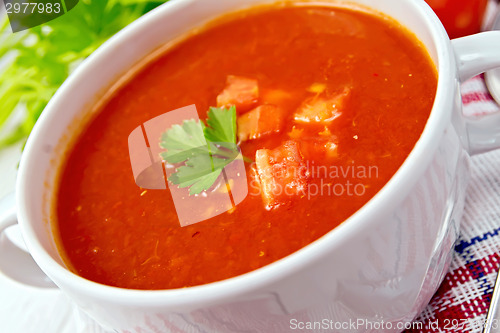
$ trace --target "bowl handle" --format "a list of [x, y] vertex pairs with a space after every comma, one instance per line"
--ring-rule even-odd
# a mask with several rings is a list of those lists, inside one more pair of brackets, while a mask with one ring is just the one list
[[459, 72], [459, 77], [461, 82], [471, 78], [476, 75], [500, 66], [500, 31], [489, 31], [451, 40], [454, 50]]
[[[459, 78], [462, 82], [476, 75], [500, 66], [500, 31], [490, 31], [451, 40], [453, 46], [458, 68]], [[500, 113], [496, 113], [478, 117], [465, 117], [467, 132], [469, 139], [469, 153], [472, 155], [486, 152], [495, 149], [500, 148]]]
[[5, 232], [10, 227], [17, 228], [17, 213], [14, 192], [4, 198], [0, 202], [0, 273], [16, 281], [26, 285], [42, 288], [56, 288], [54, 284], [42, 271], [35, 262], [29, 253], [23, 250], [12, 242], [7, 236]]

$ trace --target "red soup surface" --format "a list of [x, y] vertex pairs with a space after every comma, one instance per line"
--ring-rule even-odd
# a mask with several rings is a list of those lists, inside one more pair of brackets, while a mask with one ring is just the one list
[[[67, 264], [78, 275], [103, 284], [134, 289], [160, 289], [179, 288], [209, 283], [240, 275], [276, 261], [311, 243], [336, 227], [372, 198], [400, 167], [421, 135], [433, 105], [437, 83], [436, 69], [426, 51], [416, 37], [385, 16], [346, 8], [308, 6], [265, 7], [230, 15], [196, 32], [141, 67], [137, 74], [117, 89], [108, 100], [104, 101], [97, 114], [83, 129], [66, 155], [57, 186], [56, 217], [59, 246]], [[158, 115], [192, 104], [196, 105], [201, 120], [205, 121], [209, 107], [221, 107], [219, 111], [229, 112], [236, 106], [238, 143], [244, 156], [249, 194], [235, 208], [201, 222], [181, 228], [170, 190], [147, 190], [136, 185], [129, 156], [128, 137], [135, 128]], [[212, 187], [197, 196], [219, 190]]]

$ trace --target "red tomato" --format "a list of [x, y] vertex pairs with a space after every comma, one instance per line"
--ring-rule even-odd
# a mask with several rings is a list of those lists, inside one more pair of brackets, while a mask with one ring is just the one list
[[450, 38], [455, 38], [464, 36], [479, 32], [481, 27], [482, 20], [484, 16], [485, 11], [488, 0], [425, 0], [433, 9], [443, 24], [447, 31]]

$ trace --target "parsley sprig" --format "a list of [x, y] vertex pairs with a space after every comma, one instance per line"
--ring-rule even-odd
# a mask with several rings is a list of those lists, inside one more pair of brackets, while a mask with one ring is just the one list
[[167, 180], [182, 188], [189, 187], [189, 194], [193, 195], [209, 189], [217, 180], [225, 167], [238, 157], [240, 152], [236, 143], [236, 108], [232, 107], [228, 109], [211, 107], [208, 112], [207, 126], [201, 121], [192, 119], [183, 121], [182, 125], [176, 124], [162, 134], [160, 146], [167, 150], [160, 154], [164, 161], [171, 164], [181, 164]]

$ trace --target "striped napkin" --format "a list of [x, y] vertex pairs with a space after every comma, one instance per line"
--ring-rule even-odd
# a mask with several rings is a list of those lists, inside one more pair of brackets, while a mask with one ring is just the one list
[[[500, 261], [500, 149], [495, 151], [472, 157], [472, 176], [468, 190], [464, 214], [461, 223], [461, 230], [460, 237], [454, 249], [454, 257], [449, 271], [440, 287], [428, 305], [415, 321], [422, 322], [421, 329], [406, 330], [407, 333], [416, 332], [481, 332], [485, 323], [487, 313], [490, 303]], [[489, 93], [484, 81], [484, 75], [479, 75], [463, 83], [461, 89], [465, 116], [483, 115], [494, 112], [500, 112], [500, 107], [493, 99]], [[493, 327], [497, 326], [500, 331], [500, 315], [497, 314]]]

